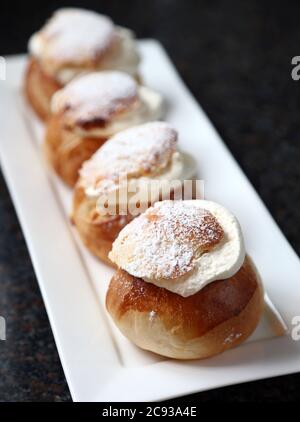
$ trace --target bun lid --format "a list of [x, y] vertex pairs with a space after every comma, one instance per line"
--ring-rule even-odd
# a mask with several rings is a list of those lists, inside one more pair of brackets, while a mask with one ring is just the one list
[[77, 64], [78, 66], [89, 63], [97, 63], [103, 58], [113, 45], [115, 36], [115, 28], [114, 24], [110, 18], [92, 11], [76, 8], [62, 8], [55, 12], [42, 29], [33, 35], [29, 42], [29, 48], [31, 53], [48, 65], [52, 69], [59, 68], [64, 65]]
[[94, 127], [104, 127], [113, 117], [134, 106], [138, 99], [138, 91], [137, 84], [131, 76], [125, 73], [118, 71], [106, 71], [89, 73], [78, 77], [73, 80], [62, 89], [53, 95], [51, 108], [54, 114], [64, 114], [64, 124], [71, 128], [77, 126], [86, 129], [90, 129]]
[[123, 229], [114, 243], [109, 258], [122, 269], [132, 275], [186, 297], [196, 293], [207, 284], [216, 280], [229, 278], [237, 272], [244, 262], [245, 252], [242, 234], [238, 221], [230, 212], [220, 205], [210, 201], [200, 200], [191, 200], [189, 201], [163, 201], [156, 204], [134, 220]]
[[129, 179], [152, 175], [153, 173], [157, 173], [168, 165], [172, 156], [176, 149], [177, 137], [177, 131], [168, 124], [160, 121], [151, 122], [127, 129], [115, 135], [111, 138], [95, 153], [91, 159], [85, 162], [80, 172], [81, 179], [93, 189], [101, 189], [101, 183], [109, 181], [116, 182], [125, 177]]

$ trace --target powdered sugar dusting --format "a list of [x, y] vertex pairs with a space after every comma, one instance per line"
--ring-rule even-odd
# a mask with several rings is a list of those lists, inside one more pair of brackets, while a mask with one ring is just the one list
[[89, 124], [102, 126], [111, 119], [113, 115], [126, 109], [134, 104], [138, 99], [137, 85], [134, 79], [127, 74], [117, 71], [96, 72], [81, 76], [75, 79], [64, 88], [55, 94], [52, 101], [52, 109], [54, 113], [65, 113], [64, 118], [64, 122], [69, 126], [78, 125], [84, 127]]
[[157, 313], [153, 310], [149, 312], [149, 320], [150, 324], [153, 324], [155, 320], [156, 316], [157, 318]]
[[48, 22], [41, 31], [35, 34], [35, 41], [39, 43], [43, 59], [47, 61], [54, 61], [66, 63], [81, 63], [87, 61], [97, 62], [111, 46], [114, 40], [114, 23], [107, 17], [88, 10], [72, 8], [65, 8], [57, 11]]
[[163, 201], [157, 203], [123, 229], [114, 244], [110, 257], [116, 263], [134, 276], [149, 280], [160, 279], [176, 279], [193, 270], [195, 261], [199, 255], [210, 250], [222, 240], [224, 233], [222, 228], [214, 216], [208, 211], [193, 205], [191, 201]]
[[223, 342], [224, 344], [229, 345], [234, 342], [234, 341], [239, 339], [242, 335], [242, 333], [230, 333], [225, 339]]
[[165, 122], [151, 122], [142, 125], [127, 129], [114, 136], [99, 149], [89, 161], [85, 162], [80, 172], [81, 179], [85, 186], [101, 192], [109, 189], [123, 178], [128, 178], [146, 176], [152, 174], [167, 165], [176, 149], [177, 137], [177, 131]]

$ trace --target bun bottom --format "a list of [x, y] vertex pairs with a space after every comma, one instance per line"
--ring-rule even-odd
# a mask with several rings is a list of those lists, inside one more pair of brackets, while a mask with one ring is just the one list
[[108, 257], [108, 255], [112, 248], [112, 244], [120, 232], [133, 218], [132, 216], [128, 215], [105, 216], [101, 217], [96, 212], [96, 204], [94, 200], [87, 197], [83, 188], [79, 186], [76, 186], [74, 192], [73, 209], [72, 220], [76, 227], [81, 239], [90, 252], [109, 265], [115, 267]]
[[52, 95], [56, 92], [63, 87], [55, 80], [49, 76], [44, 73], [36, 59], [31, 58], [28, 64], [25, 76], [25, 85], [24, 83], [25, 94], [29, 103], [38, 116], [44, 121], [50, 116], [50, 107]]
[[107, 310], [122, 333], [135, 344], [143, 349], [171, 358], [180, 359], [202, 359], [218, 354], [243, 342], [250, 336], [255, 329], [263, 312], [264, 305], [263, 290], [260, 278], [255, 267], [250, 258], [246, 257], [243, 265], [239, 271], [231, 278], [210, 283], [196, 294], [186, 298], [132, 276], [123, 270], [119, 269], [112, 279], [107, 293], [106, 302]]
[[82, 137], [70, 130], [63, 128], [60, 116], [54, 115], [48, 119], [44, 146], [44, 151], [48, 161], [57, 174], [65, 183], [71, 187], [74, 187], [79, 177], [79, 171], [84, 161], [89, 159], [108, 138], [92, 137]]

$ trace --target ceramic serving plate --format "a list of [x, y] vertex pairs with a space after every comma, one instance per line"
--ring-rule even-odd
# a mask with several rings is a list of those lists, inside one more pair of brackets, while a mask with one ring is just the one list
[[[152, 40], [140, 41], [140, 49], [143, 60], [141, 72], [146, 84], [162, 93], [166, 100], [168, 110], [166, 119], [180, 131], [180, 147], [194, 156], [197, 162], [198, 177], [205, 182], [205, 197], [227, 206], [240, 220], [245, 236], [247, 251], [253, 258], [261, 274], [267, 293], [265, 314], [258, 328], [248, 342], [219, 356], [201, 361], [180, 362], [161, 358], [138, 349], [127, 341], [112, 324], [104, 306], [105, 293], [113, 271], [90, 255], [80, 243], [69, 221], [71, 193], [49, 170], [43, 159], [40, 146], [43, 136], [43, 127], [32, 114], [22, 97], [22, 79], [27, 56], [16, 56], [7, 58], [6, 81], [0, 81], [0, 150], [1, 164], [27, 243], [49, 317], [59, 353], [72, 396], [75, 401], [148, 401], [165, 399], [227, 385], [295, 372], [300, 369], [300, 342], [292, 340], [293, 318], [300, 313], [300, 261], [282, 234], [260, 199], [202, 110], [184, 85], [160, 44]], [[279, 313], [287, 325], [285, 332]]]

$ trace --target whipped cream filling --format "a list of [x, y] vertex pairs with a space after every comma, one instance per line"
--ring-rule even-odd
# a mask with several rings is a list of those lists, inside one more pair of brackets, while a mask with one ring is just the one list
[[[71, 8], [65, 8], [57, 11], [43, 28], [31, 36], [28, 45], [29, 53], [38, 60], [45, 73], [64, 85], [78, 75], [90, 70], [121, 70], [136, 77], [139, 57], [133, 32], [125, 28], [117, 26], [107, 17], [87, 10]], [[98, 55], [99, 59], [95, 60]]]
[[[141, 278], [145, 281], [166, 289], [182, 296], [187, 297], [195, 294], [213, 281], [226, 279], [231, 277], [237, 273], [243, 264], [245, 257], [245, 251], [244, 242], [240, 226], [237, 220], [232, 213], [222, 206], [214, 202], [203, 200], [184, 201], [188, 206], [191, 205], [208, 211], [212, 214], [223, 229], [224, 235], [221, 241], [213, 248], [209, 252], [205, 252], [195, 257], [194, 256], [192, 269], [185, 274], [176, 278], [170, 278], [148, 277], [143, 266], [143, 260], [137, 258], [135, 263], [135, 247], [140, 248], [138, 244], [132, 247], [126, 239], [131, 230], [138, 232], [138, 224], [135, 220], [122, 230], [114, 243], [109, 256], [111, 260], [124, 270], [134, 276]], [[180, 255], [180, 248], [174, 256], [178, 265], [185, 260]], [[159, 242], [159, 239], [153, 239], [150, 243], [147, 238], [148, 245], [147, 250], [152, 248], [152, 242]], [[143, 242], [143, 234], [133, 234], [138, 238], [138, 242]], [[160, 261], [155, 264], [159, 269], [159, 265], [163, 265], [164, 260], [160, 256]], [[168, 255], [164, 257], [166, 264], [168, 261]], [[132, 251], [128, 255], [128, 249]], [[158, 206], [163, 203], [157, 203]]]

